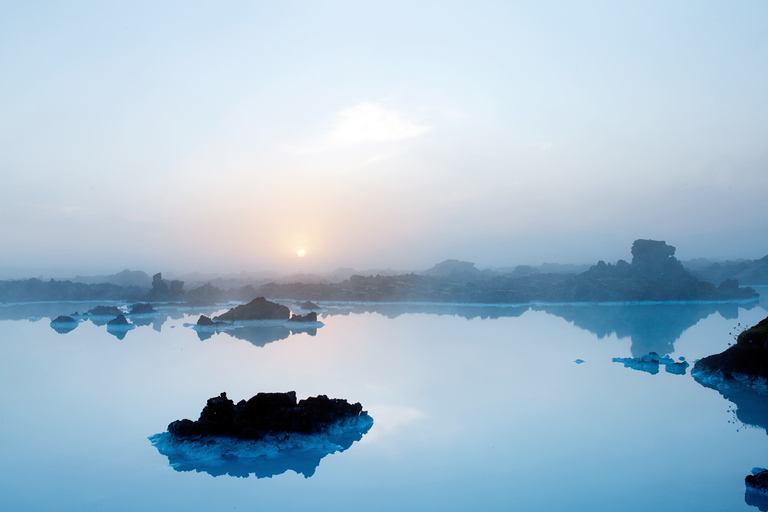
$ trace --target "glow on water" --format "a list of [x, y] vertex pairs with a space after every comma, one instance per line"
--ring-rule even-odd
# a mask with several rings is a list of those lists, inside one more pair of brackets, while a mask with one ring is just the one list
[[[50, 328], [51, 306], [34, 314], [15, 306], [0, 306], [0, 454], [0, 493], [6, 510], [638, 510], [758, 510], [745, 502], [743, 478], [756, 466], [768, 466], [768, 441], [764, 426], [742, 424], [736, 405], [686, 375], [644, 373], [611, 361], [615, 357], [636, 357], [650, 350], [691, 361], [726, 349], [735, 327], [751, 325], [768, 315], [763, 305], [661, 304], [652, 305], [479, 307], [359, 305], [327, 310], [320, 318], [325, 325], [312, 332], [216, 333], [203, 341], [188, 325], [210, 310], [161, 310], [159, 317], [126, 333], [122, 340], [87, 320], [65, 335]], [[290, 470], [266, 478], [221, 476], [195, 471], [176, 471], [147, 439], [178, 418], [196, 419], [207, 398], [225, 391], [235, 402], [263, 391], [296, 391], [300, 398], [322, 394], [361, 403], [374, 419], [372, 430], [346, 450], [325, 456], [309, 479]], [[84, 308], [79, 305], [59, 305], [59, 314]]]

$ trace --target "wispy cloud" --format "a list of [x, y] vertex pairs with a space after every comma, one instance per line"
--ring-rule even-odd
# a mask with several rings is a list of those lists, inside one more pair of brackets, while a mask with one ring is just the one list
[[376, 103], [370, 102], [363, 102], [343, 110], [339, 115], [339, 120], [329, 136], [330, 140], [335, 144], [346, 145], [368, 142], [375, 142], [392, 141], [419, 136], [430, 130], [431, 126], [419, 124], [404, 117], [401, 113], [386, 108]]

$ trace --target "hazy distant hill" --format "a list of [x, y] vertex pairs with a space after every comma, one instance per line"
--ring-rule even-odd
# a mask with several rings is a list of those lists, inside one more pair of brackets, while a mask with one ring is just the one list
[[146, 273], [142, 271], [134, 271], [126, 269], [118, 273], [110, 275], [92, 276], [77, 276], [71, 279], [72, 282], [90, 284], [102, 284], [106, 283], [124, 287], [128, 287], [135, 286], [141, 288], [150, 288], [152, 285], [152, 278]]
[[717, 262], [706, 265], [700, 260], [694, 260], [685, 264], [686, 268], [696, 277], [702, 280], [718, 285], [727, 280], [732, 279], [738, 280], [742, 285], [768, 285], [768, 254], [764, 257], [756, 260], [744, 260]]

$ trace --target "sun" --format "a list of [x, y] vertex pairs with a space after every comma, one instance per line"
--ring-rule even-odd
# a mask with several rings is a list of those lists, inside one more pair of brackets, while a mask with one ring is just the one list
[[298, 257], [304, 257], [306, 253], [307, 252], [303, 249], [299, 249], [297, 252]]

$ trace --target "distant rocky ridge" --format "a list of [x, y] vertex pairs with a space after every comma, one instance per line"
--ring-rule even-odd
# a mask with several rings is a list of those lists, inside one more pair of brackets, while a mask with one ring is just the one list
[[478, 271], [472, 263], [448, 260], [423, 273], [392, 276], [353, 276], [348, 280], [338, 284], [298, 283], [286, 284], [270, 283], [260, 287], [259, 292], [269, 297], [287, 299], [387, 302], [519, 303], [536, 302], [630, 302], [653, 301], [719, 301], [756, 299], [759, 295], [752, 289], [739, 287], [738, 282], [729, 279], [718, 286], [701, 281], [689, 273], [674, 256], [675, 248], [662, 241], [636, 240], [632, 247], [632, 263], [621, 260], [614, 265], [601, 261], [579, 275], [527, 273], [508, 276]]
[[743, 260], [735, 261], [715, 262], [707, 264], [704, 262], [686, 263], [687, 267], [695, 277], [718, 285], [727, 280], [736, 280], [747, 285], [768, 285], [768, 254], [764, 257], [756, 260]]
[[724, 280], [717, 286], [693, 276], [674, 256], [675, 248], [662, 241], [636, 240], [632, 247], [632, 263], [620, 259], [615, 265], [601, 261], [581, 274], [555, 272], [545, 273], [534, 267], [518, 266], [510, 274], [477, 269], [473, 263], [454, 260], [447, 260], [422, 273], [388, 275], [353, 275], [342, 282], [272, 282], [225, 290], [208, 283], [186, 291], [182, 280], [165, 280], [159, 272], [153, 276], [151, 288], [123, 287], [112, 284], [87, 284], [49, 280], [0, 281], [0, 302], [67, 300], [125, 300], [135, 302], [172, 302], [193, 305], [209, 305], [225, 300], [247, 301], [258, 295], [278, 299], [323, 301], [480, 303], [579, 302], [700, 301], [724, 301], [757, 299], [758, 295], [753, 289], [739, 287], [738, 281], [731, 279]]

